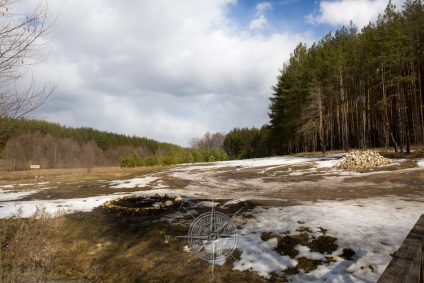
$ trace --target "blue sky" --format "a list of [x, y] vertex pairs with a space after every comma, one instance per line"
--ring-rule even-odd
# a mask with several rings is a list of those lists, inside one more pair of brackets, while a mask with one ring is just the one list
[[[33, 68], [33, 73], [39, 84], [47, 82], [58, 82], [58, 86], [48, 103], [41, 108], [37, 115], [50, 121], [74, 127], [91, 127], [101, 130], [145, 137], [186, 146], [192, 137], [201, 137], [206, 132], [228, 132], [235, 127], [259, 127], [268, 122], [268, 104], [279, 70], [299, 42], [310, 44], [321, 39], [327, 32], [349, 24], [351, 19], [360, 27], [376, 19], [378, 14], [384, 11], [387, 1], [383, 0], [283, 1], [187, 0], [130, 0], [124, 1], [102, 0], [49, 0], [50, 15], [58, 16], [55, 31], [43, 39], [48, 45], [43, 62]], [[34, 7], [39, 0], [27, 0], [22, 2], [25, 7]]]
[[318, 26], [313, 27], [312, 25], [305, 22], [305, 17], [317, 8], [316, 1], [311, 1], [289, 0], [287, 1], [238, 1], [233, 4], [229, 4], [227, 9], [229, 17], [242, 26], [248, 26], [257, 15], [258, 11], [257, 7], [262, 5], [263, 9], [263, 15], [267, 20], [267, 24], [264, 29], [267, 34], [284, 31], [297, 32], [303, 33], [306, 30], [318, 29]]

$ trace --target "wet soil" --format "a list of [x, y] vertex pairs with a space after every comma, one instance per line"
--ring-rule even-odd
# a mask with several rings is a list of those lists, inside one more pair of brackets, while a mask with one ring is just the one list
[[[45, 200], [58, 199], [83, 198], [92, 196], [135, 192], [142, 191], [148, 194], [150, 190], [155, 189], [159, 186], [170, 191], [177, 190], [191, 197], [198, 195], [213, 195], [230, 197], [235, 194], [240, 195], [247, 199], [258, 199], [279, 205], [285, 205], [301, 201], [330, 200], [338, 199], [342, 200], [389, 195], [405, 195], [424, 192], [424, 169], [411, 167], [415, 164], [410, 163], [406, 169], [393, 170], [391, 166], [380, 168], [378, 172], [357, 172], [353, 175], [342, 175], [333, 173], [330, 169], [313, 171], [292, 171], [281, 171], [277, 167], [267, 171], [265, 167], [259, 168], [250, 168], [230, 167], [190, 171], [183, 176], [176, 176], [171, 168], [159, 168], [161, 172], [140, 170], [139, 174], [134, 169], [129, 173], [121, 172], [119, 179], [128, 180], [149, 175], [158, 177], [158, 179], [147, 185], [139, 187], [112, 189], [111, 176], [91, 180], [86, 176], [82, 177], [78, 174], [66, 173], [66, 182], [58, 181], [59, 177], [55, 174], [46, 174], [39, 179], [49, 183], [43, 186], [39, 185], [40, 191], [21, 200], [47, 199]], [[13, 178], [5, 173], [0, 181], [0, 185], [9, 184]], [[27, 175], [21, 174], [22, 181], [31, 180], [33, 173], [28, 171]], [[24, 188], [33, 188], [30, 183]], [[299, 172], [294, 175], [287, 175], [294, 172]], [[289, 168], [299, 168], [298, 165]]]
[[[282, 166], [267, 170], [267, 168], [229, 167], [214, 169], [199, 169], [185, 172], [175, 171], [175, 167], [150, 169], [137, 168], [129, 170], [120, 169], [105, 171], [79, 172], [51, 172], [42, 169], [37, 173], [46, 184], [38, 187], [41, 191], [20, 200], [45, 199], [70, 199], [118, 193], [129, 193], [141, 191], [146, 195], [160, 186], [172, 194], [175, 189], [193, 204], [184, 208], [180, 206], [151, 215], [132, 215], [111, 213], [99, 207], [88, 213], [80, 212], [66, 215], [66, 226], [63, 230], [56, 259], [57, 273], [64, 280], [70, 278], [83, 278], [93, 282], [208, 282], [211, 278], [211, 265], [193, 257], [192, 253], [182, 252], [188, 241], [177, 236], [186, 235], [193, 216], [209, 212], [210, 206], [200, 206], [199, 203], [214, 201], [220, 211], [230, 216], [241, 210], [238, 214], [243, 221], [252, 216], [248, 213], [256, 207], [281, 207], [295, 205], [310, 201], [325, 200], [345, 200], [394, 195], [410, 199], [414, 196], [424, 198], [424, 168], [415, 168], [414, 162], [405, 162], [395, 168], [390, 167], [351, 174], [337, 174], [328, 169], [310, 170], [310, 165]], [[261, 233], [262, 241], [277, 238], [276, 252], [296, 259], [299, 265], [283, 271], [286, 275], [309, 272], [324, 264], [329, 264], [335, 260], [328, 255], [337, 249], [337, 239], [326, 234], [326, 227], [319, 227], [321, 235], [314, 238], [306, 223], [299, 223], [303, 226], [294, 234]], [[215, 267], [216, 282], [287, 282], [286, 277], [274, 274], [267, 280], [254, 272], [233, 270], [233, 262], [241, 257], [237, 250], [224, 265]], [[126, 180], [152, 175], [159, 179], [141, 187], [117, 189], [113, 188], [112, 180]], [[34, 172], [22, 172], [18, 174], [6, 173], [2, 174], [0, 186], [34, 181]], [[307, 246], [310, 250], [326, 255], [326, 260], [313, 260], [298, 256], [297, 245]], [[355, 250], [345, 249], [339, 257], [349, 260], [355, 257]], [[223, 205], [234, 198], [242, 201], [229, 205]], [[23, 190], [34, 187], [28, 184]], [[126, 203], [130, 208], [136, 204]], [[180, 218], [172, 217], [177, 212]]]

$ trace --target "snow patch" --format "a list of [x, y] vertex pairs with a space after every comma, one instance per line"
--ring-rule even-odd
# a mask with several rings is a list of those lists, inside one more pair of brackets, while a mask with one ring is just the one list
[[339, 161], [338, 159], [334, 160], [321, 160], [316, 162], [316, 168], [327, 168], [327, 167], [331, 168], [335, 166]]
[[2, 189], [0, 189], [0, 202], [17, 200], [35, 193], [39, 192], [39, 190], [35, 189], [34, 190], [18, 191], [6, 191]]
[[261, 158], [238, 160], [226, 161], [211, 163], [207, 163], [203, 166], [196, 165], [180, 167], [174, 168], [173, 171], [180, 171], [203, 170], [207, 170], [228, 167], [235, 167], [246, 168], [259, 167], [283, 165], [290, 165], [302, 163], [306, 161], [310, 161], [314, 158], [302, 157], [282, 156], [284, 157]]
[[323, 254], [316, 252], [310, 252], [312, 251], [308, 247], [300, 245], [298, 245], [295, 247], [299, 252], [299, 253], [296, 257], [296, 259], [303, 257], [314, 260], [320, 260], [325, 261], [327, 260], [325, 256]]
[[137, 178], [126, 180], [117, 180], [112, 182], [111, 185], [112, 185], [111, 188], [129, 188], [142, 187], [146, 186], [152, 182], [157, 180], [160, 178], [156, 177], [148, 176], [149, 177]]
[[[291, 282], [358, 282], [358, 278], [362, 278], [366, 282], [376, 282], [392, 258], [390, 255], [396, 251], [424, 210], [424, 204], [420, 202], [401, 200], [395, 197], [378, 197], [374, 198], [334, 202], [328, 201], [319, 202], [312, 205], [308, 204], [288, 207], [256, 207], [251, 212], [252, 216], [240, 231], [240, 234], [254, 234], [259, 235], [264, 232], [298, 234], [297, 228], [308, 227], [312, 230], [311, 235], [320, 236], [318, 226], [326, 229], [326, 235], [336, 238], [339, 248], [330, 255], [337, 261], [327, 265], [323, 265], [307, 274], [301, 273], [295, 276], [290, 276]], [[268, 242], [260, 241], [256, 243], [240, 241], [239, 248], [242, 252], [240, 261], [234, 264], [234, 268], [241, 271], [251, 269], [268, 279], [271, 272], [279, 272], [288, 267], [296, 267], [297, 261], [276, 253]], [[300, 253], [298, 257], [304, 256], [308, 258], [324, 260], [323, 254], [310, 252], [308, 247], [296, 246]], [[356, 253], [353, 261], [346, 261], [338, 256], [342, 253], [343, 248], [352, 248]], [[374, 272], [367, 267], [373, 266]]]
[[226, 206], [231, 205], [237, 204], [246, 200], [242, 199], [233, 199], [235, 200], [228, 201], [222, 205], [222, 208]]

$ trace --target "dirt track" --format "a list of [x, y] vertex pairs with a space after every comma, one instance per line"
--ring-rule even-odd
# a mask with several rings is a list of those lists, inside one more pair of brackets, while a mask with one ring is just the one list
[[[194, 167], [186, 166], [133, 169], [94, 169], [90, 172], [81, 170], [46, 170], [3, 173], [0, 182], [0, 186], [13, 185], [3, 189], [8, 191], [27, 190], [35, 187], [41, 189], [36, 192], [21, 198], [20, 201], [83, 198], [104, 195], [135, 192], [149, 194], [157, 191], [197, 198], [211, 197], [225, 199], [241, 198], [246, 199], [260, 199], [264, 201], [279, 201], [283, 203], [296, 203], [300, 201], [329, 200], [341, 200], [391, 195], [402, 196], [414, 194], [422, 194], [424, 190], [424, 169], [416, 166], [414, 161], [402, 159], [401, 164], [377, 168], [362, 172], [334, 171], [331, 167], [327, 167], [314, 169], [316, 159], [305, 159], [304, 163], [276, 166], [231, 166], [211, 167], [207, 165]], [[120, 188], [113, 187], [113, 180], [119, 180], [130, 183], [133, 178], [143, 178], [147, 176], [152, 176], [157, 179], [147, 184], [137, 184]], [[39, 175], [38, 183], [34, 183], [34, 177]]]

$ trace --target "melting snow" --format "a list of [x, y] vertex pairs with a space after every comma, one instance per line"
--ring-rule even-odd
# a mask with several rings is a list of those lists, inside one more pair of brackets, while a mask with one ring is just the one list
[[35, 189], [36, 190], [17, 191], [7, 191], [0, 189], [0, 202], [17, 200], [26, 196], [39, 192], [39, 190]]
[[[391, 260], [391, 255], [395, 252], [420, 216], [424, 210], [423, 202], [406, 201], [393, 197], [380, 197], [367, 199], [333, 202], [328, 201], [310, 205], [305, 205], [285, 207], [272, 207], [268, 208], [256, 207], [252, 212], [253, 218], [248, 221], [240, 231], [241, 234], [255, 234], [259, 235], [263, 232], [299, 234], [296, 230], [302, 227], [311, 228], [313, 236], [323, 235], [315, 228], [321, 227], [328, 230], [326, 235], [337, 238], [338, 249], [331, 254], [337, 262], [324, 265], [308, 273], [301, 272], [295, 276], [289, 276], [293, 282], [375, 282]], [[263, 276], [269, 278], [271, 272], [278, 273], [288, 267], [296, 265], [295, 260], [290, 260], [285, 256], [281, 256], [273, 250], [264, 242], [259, 239], [255, 244], [246, 240], [241, 240], [239, 247], [242, 251], [241, 260], [235, 263], [234, 268], [238, 270], [244, 270], [253, 269]], [[303, 256], [312, 259], [323, 259], [323, 254], [312, 252], [306, 247], [298, 246], [299, 254], [297, 258]], [[343, 252], [343, 248], [351, 248], [357, 253], [351, 260], [345, 260], [339, 257]], [[369, 266], [376, 268], [374, 273]]]
[[146, 176], [148, 177], [130, 179], [128, 180], [121, 180], [113, 181], [112, 184], [111, 188], [130, 188], [141, 187], [145, 186], [158, 179], [160, 179], [158, 177]]
[[284, 157], [263, 158], [259, 158], [242, 160], [226, 161], [211, 163], [207, 163], [203, 166], [192, 166], [178, 167], [172, 170], [177, 171], [182, 171], [203, 170], [207, 170], [228, 167], [239, 167], [243, 168], [260, 167], [282, 165], [292, 165], [306, 162], [315, 160], [317, 158], [284, 156]]
[[336, 165], [339, 161], [338, 159], [336, 160], [327, 160], [317, 161], [316, 164], [317, 162], [316, 168], [325, 168], [330, 167], [330, 168]]
[[[258, 236], [263, 232], [299, 234], [296, 230], [302, 227], [311, 229], [309, 235], [317, 237], [322, 235], [320, 227], [327, 230], [326, 235], [337, 238], [338, 249], [330, 255], [337, 261], [322, 265], [308, 273], [301, 272], [289, 278], [291, 282], [375, 282], [391, 260], [391, 256], [397, 249], [424, 210], [423, 198], [418, 196], [391, 197], [380, 197], [343, 201], [320, 201], [296, 206], [280, 207], [257, 207], [247, 214], [252, 217], [243, 219], [243, 224], [239, 232], [243, 234], [254, 234]], [[190, 179], [193, 183], [183, 189], [170, 189], [160, 183], [160, 177], [148, 176], [126, 180], [115, 180], [110, 183], [110, 188], [131, 188], [147, 186], [158, 179], [153, 190], [148, 191], [149, 195], [159, 193], [183, 194], [187, 197], [212, 196], [213, 186], [217, 186], [234, 199], [226, 203], [223, 207], [237, 203], [245, 198], [256, 196], [254, 191], [247, 195], [232, 190], [234, 184], [240, 183], [253, 186], [258, 189], [256, 197], [260, 195], [261, 189], [270, 190], [260, 178], [251, 180], [229, 180], [225, 182], [215, 180], [213, 174], [209, 176], [209, 172], [198, 173], [198, 171], [229, 167], [247, 168], [268, 166], [265, 170], [282, 166], [300, 164], [308, 164], [314, 167], [301, 172], [294, 169], [291, 174], [295, 175], [317, 171], [317, 168], [331, 168], [343, 154], [320, 157], [281, 157], [210, 163], [206, 165], [182, 166], [172, 169], [171, 176]], [[241, 251], [240, 259], [234, 263], [234, 270], [251, 270], [266, 278], [270, 277], [271, 273], [282, 275], [284, 269], [296, 267], [298, 257], [324, 260], [324, 255], [310, 251], [308, 247], [298, 246], [299, 255], [293, 259], [274, 252], [278, 240], [272, 239], [266, 241], [241, 238], [238, 247]], [[30, 217], [35, 211], [37, 206], [45, 206], [48, 212], [53, 213], [60, 208], [70, 211], [89, 211], [107, 201], [115, 198], [119, 195], [130, 195], [135, 193], [146, 194], [145, 191], [69, 199], [18, 201], [23, 197], [37, 192], [38, 189], [15, 191], [17, 186], [21, 187], [28, 184], [0, 186], [0, 218], [12, 217], [21, 206], [24, 217]], [[339, 257], [344, 248], [352, 248], [356, 253], [352, 260], [346, 260]], [[364, 174], [360, 173], [331, 169], [332, 174], [342, 176], [352, 176]], [[419, 168], [424, 168], [424, 158], [417, 161]], [[211, 206], [213, 202], [203, 202], [204, 206]]]

